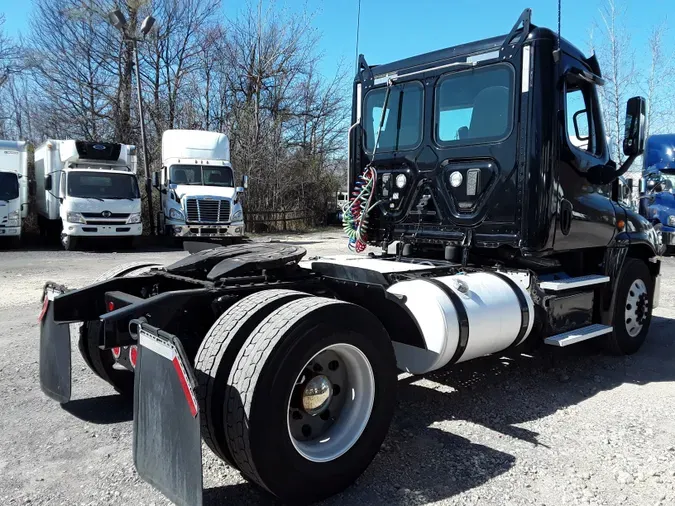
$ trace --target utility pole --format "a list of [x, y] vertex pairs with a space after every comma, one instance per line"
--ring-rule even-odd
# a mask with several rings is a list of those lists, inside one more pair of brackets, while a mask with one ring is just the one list
[[[143, 100], [142, 99], [140, 71], [137, 42], [144, 40], [134, 35], [130, 35], [127, 30], [127, 22], [122, 12], [118, 9], [109, 13], [109, 19], [112, 25], [122, 33], [123, 41], [132, 43], [135, 62], [136, 85], [138, 98], [139, 116], [143, 154], [145, 185], [148, 209], [148, 220], [150, 227], [150, 235], [155, 235], [155, 226], [153, 214], [152, 185], [148, 160], [148, 153], [145, 129]], [[147, 16], [144, 20], [141, 26], [141, 32], [144, 38], [149, 32], [155, 23], [155, 19], [151, 16]]]

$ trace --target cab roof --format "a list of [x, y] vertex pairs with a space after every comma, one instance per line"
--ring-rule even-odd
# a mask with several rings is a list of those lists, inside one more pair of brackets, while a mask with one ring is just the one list
[[[459, 58], [492, 53], [511, 43], [515, 40], [515, 45], [521, 45], [538, 40], [548, 40], [552, 42], [552, 47], [556, 49], [558, 42], [558, 34], [550, 29], [543, 27], [538, 27], [529, 23], [529, 17], [525, 18], [527, 10], [521, 16], [516, 26], [520, 25], [521, 19], [526, 21], [523, 28], [513, 29], [510, 33], [446, 48], [387, 63], [379, 65], [370, 65], [366, 66], [376, 75], [385, 75], [392, 72], [404, 70], [408, 71], [432, 67]], [[560, 37], [560, 50], [592, 66], [584, 53], [566, 39]], [[527, 36], [522, 38], [523, 30], [527, 30]], [[591, 68], [595, 73], [599, 75], [599, 69]], [[361, 54], [360, 61], [365, 65], [365, 60]], [[360, 81], [360, 71], [355, 80]]]

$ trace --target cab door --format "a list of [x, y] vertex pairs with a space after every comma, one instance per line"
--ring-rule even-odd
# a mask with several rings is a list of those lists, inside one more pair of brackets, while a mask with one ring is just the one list
[[611, 185], [594, 184], [586, 177], [590, 168], [599, 165], [607, 165], [609, 157], [599, 104], [597, 89], [598, 83], [593, 81], [590, 69], [579, 60], [564, 55], [565, 76], [560, 98], [563, 112], [560, 116], [560, 144], [557, 180], [557, 219], [554, 249], [559, 251], [606, 246], [612, 239], [616, 230], [616, 217], [611, 198]]

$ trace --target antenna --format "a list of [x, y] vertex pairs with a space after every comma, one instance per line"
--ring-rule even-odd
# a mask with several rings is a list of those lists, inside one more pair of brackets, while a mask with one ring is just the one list
[[357, 22], [356, 33], [355, 56], [355, 62], [356, 72], [358, 75], [359, 69], [359, 44], [360, 22], [361, 0], [358, 0]]
[[558, 8], [557, 17], [558, 25], [557, 42], [557, 46], [553, 53], [554, 62], [558, 63], [561, 58], [561, 1], [563, 0], [558, 0]]
[[561, 0], [558, 0], [558, 42], [557, 40], [558, 46], [558, 50], [560, 50], [561, 38]]

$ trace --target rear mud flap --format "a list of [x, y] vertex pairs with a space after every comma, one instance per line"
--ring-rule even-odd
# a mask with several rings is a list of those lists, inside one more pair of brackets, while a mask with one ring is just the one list
[[202, 466], [200, 420], [195, 390], [197, 384], [181, 343], [177, 338], [145, 323], [133, 320], [130, 325], [132, 335], [138, 336], [139, 347], [135, 374], [134, 397], [133, 447], [134, 463], [140, 476], [155, 487], [179, 506], [202, 506]]
[[44, 289], [42, 310], [39, 317], [40, 331], [40, 352], [39, 361], [40, 383], [41, 389], [46, 395], [62, 404], [69, 402], [71, 395], [71, 347], [69, 323], [59, 324], [54, 321], [54, 298], [66, 291], [61, 287], [48, 283]]

